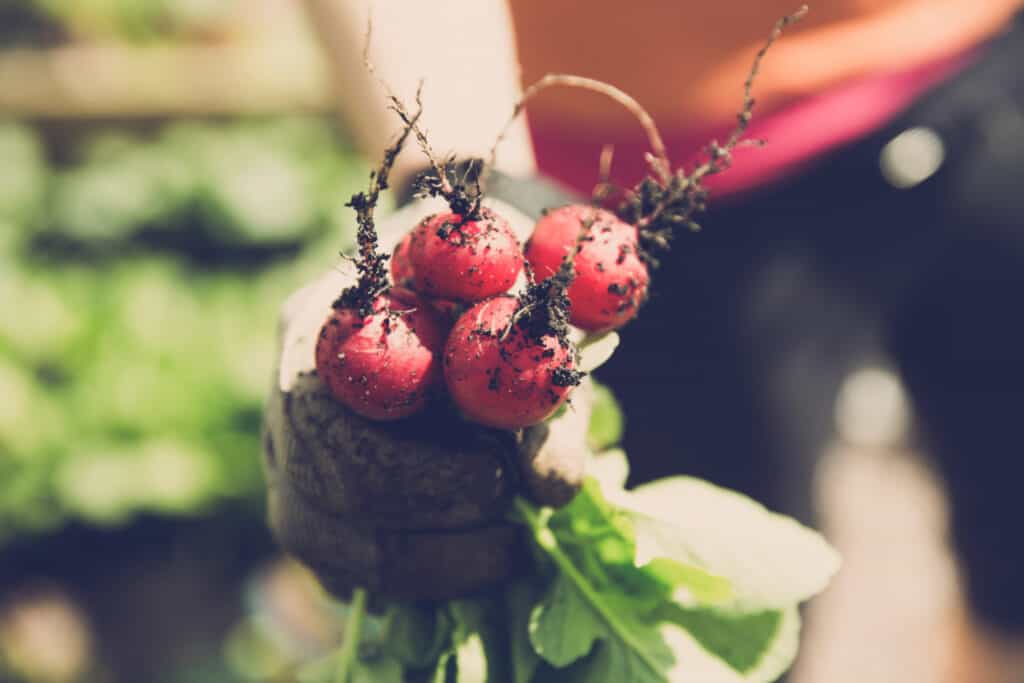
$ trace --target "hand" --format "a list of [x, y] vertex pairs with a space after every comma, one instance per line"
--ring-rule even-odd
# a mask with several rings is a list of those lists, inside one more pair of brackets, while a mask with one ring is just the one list
[[[311, 568], [330, 592], [343, 596], [358, 585], [374, 595], [407, 599], [448, 599], [512, 577], [529, 557], [517, 526], [504, 518], [514, 496], [523, 494], [540, 504], [558, 506], [570, 501], [582, 482], [590, 391], [586, 382], [573, 393], [572, 406], [557, 419], [517, 432], [489, 429], [466, 421], [441, 402], [418, 416], [395, 422], [374, 422], [356, 415], [330, 397], [315, 373], [313, 351], [318, 332], [338, 294], [355, 279], [336, 269], [291, 296], [283, 309], [280, 326], [281, 354], [265, 412], [264, 459], [268, 488], [270, 525], [279, 543]], [[379, 228], [381, 248], [390, 251], [407, 230], [435, 208], [432, 202], [418, 201], [395, 214]], [[494, 208], [508, 218], [522, 241], [529, 235], [533, 221], [509, 206], [493, 203]]]

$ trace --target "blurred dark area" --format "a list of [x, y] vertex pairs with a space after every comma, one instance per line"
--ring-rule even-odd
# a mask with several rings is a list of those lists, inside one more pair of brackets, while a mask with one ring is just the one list
[[0, 41], [5, 47], [28, 46], [42, 47], [55, 45], [64, 37], [65, 31], [64, 27], [50, 15], [46, 11], [41, 4], [11, 0], [4, 0], [0, 5]]

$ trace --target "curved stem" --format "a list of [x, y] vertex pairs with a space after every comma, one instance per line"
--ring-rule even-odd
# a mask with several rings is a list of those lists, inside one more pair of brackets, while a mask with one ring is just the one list
[[344, 636], [344, 640], [339, 657], [338, 668], [336, 674], [336, 683], [348, 683], [351, 669], [357, 655], [362, 626], [366, 611], [367, 593], [364, 588], [356, 588], [353, 592], [353, 599], [350, 609], [350, 613]]
[[602, 81], [577, 75], [553, 73], [546, 75], [525, 89], [514, 109], [512, 115], [499, 134], [491, 150], [487, 166], [488, 171], [494, 167], [498, 146], [505, 138], [509, 129], [528, 101], [538, 93], [550, 87], [558, 86], [575, 87], [589, 90], [605, 95], [622, 105], [635, 116], [646, 134], [654, 157], [653, 169], [657, 172], [661, 180], [667, 182], [670, 175], [670, 164], [664, 142], [652, 117], [637, 100], [618, 88]]

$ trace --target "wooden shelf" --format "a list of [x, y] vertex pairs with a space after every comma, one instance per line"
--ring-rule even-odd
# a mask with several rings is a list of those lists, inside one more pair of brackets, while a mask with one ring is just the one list
[[43, 118], [97, 118], [311, 111], [330, 111], [334, 102], [328, 70], [316, 45], [294, 40], [270, 40], [220, 45], [167, 45], [142, 47], [119, 45], [73, 45], [45, 50], [17, 49], [0, 52], [0, 116]]

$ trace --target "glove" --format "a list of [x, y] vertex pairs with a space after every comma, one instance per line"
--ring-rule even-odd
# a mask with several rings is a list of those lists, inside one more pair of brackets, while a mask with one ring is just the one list
[[[353, 275], [334, 269], [292, 295], [284, 305], [279, 326], [280, 355], [266, 407], [263, 444], [270, 528], [279, 544], [307, 565], [329, 591], [344, 599], [354, 587], [363, 587], [376, 597], [412, 600], [443, 600], [465, 595], [511, 578], [526, 567], [529, 554], [518, 525], [505, 519], [513, 497], [521, 494], [542, 505], [560, 506], [572, 499], [582, 482], [591, 391], [587, 381], [573, 392], [571, 407], [555, 419], [517, 432], [492, 429], [465, 421], [449, 406], [436, 404], [420, 415], [395, 422], [374, 422], [359, 416], [332, 398], [314, 371], [314, 345], [336, 295], [355, 281]], [[423, 217], [444, 207], [433, 200], [416, 200], [379, 225], [381, 248], [390, 252], [404, 234]], [[499, 200], [485, 203], [508, 219], [522, 241], [529, 236], [534, 220]]]

